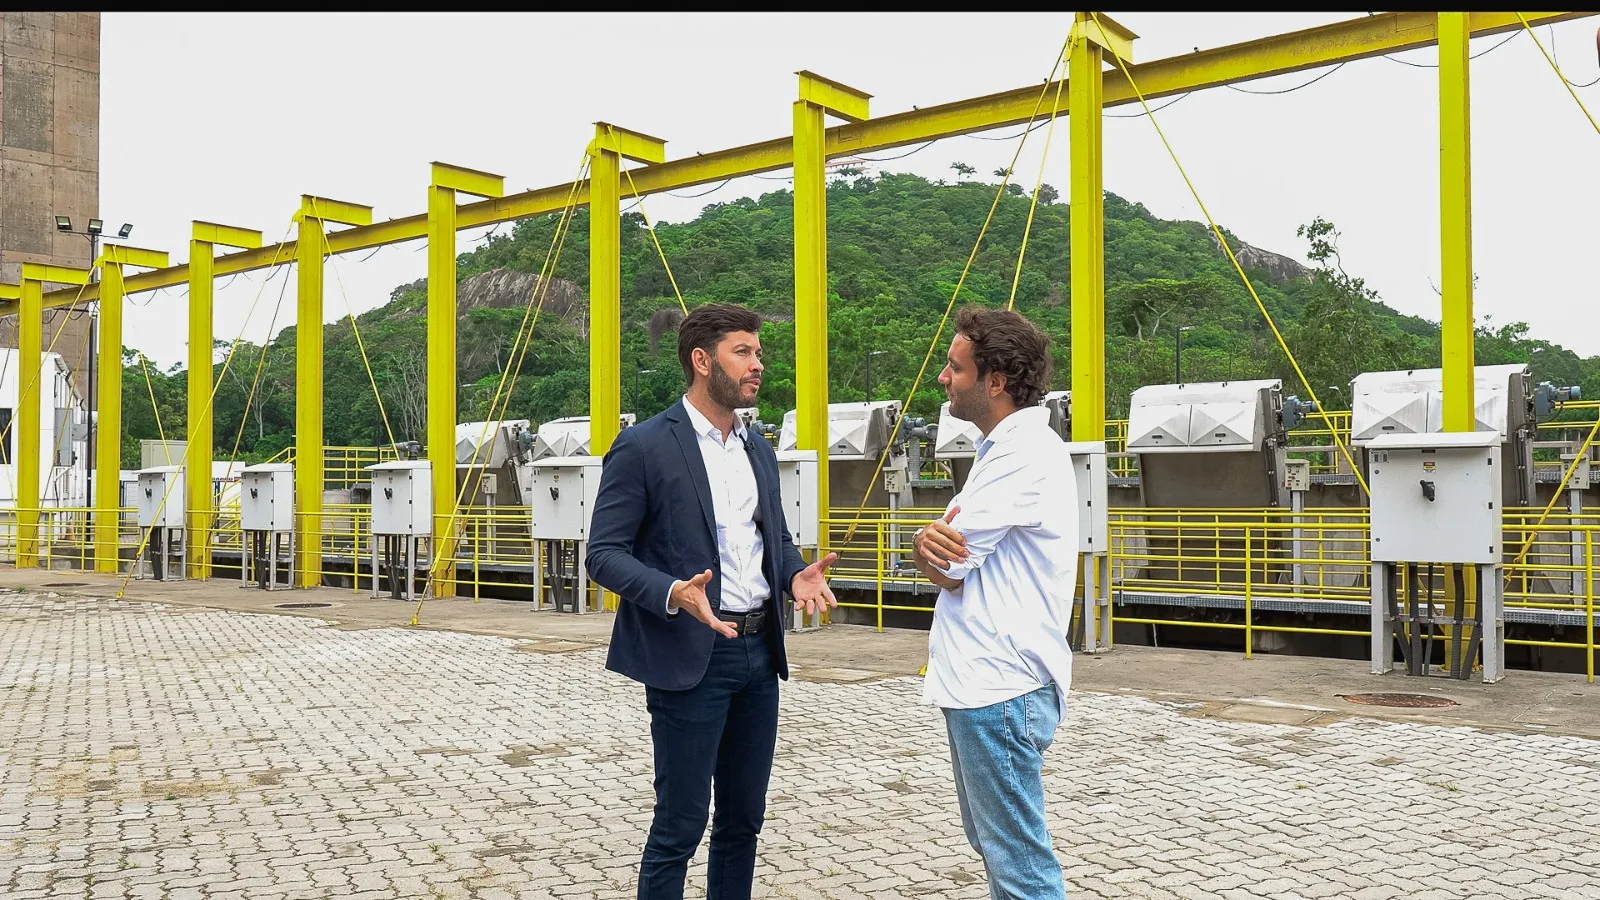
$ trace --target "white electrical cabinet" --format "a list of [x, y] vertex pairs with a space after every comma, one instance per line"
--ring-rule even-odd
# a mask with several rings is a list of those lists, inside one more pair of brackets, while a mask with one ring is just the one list
[[819, 547], [820, 519], [818, 509], [818, 464], [816, 450], [786, 450], [777, 452], [781, 495], [786, 523], [793, 543], [799, 548], [815, 548]]
[[428, 460], [397, 460], [366, 467], [371, 473], [372, 534], [379, 535], [428, 536], [432, 533], [432, 498], [431, 465]]
[[1309, 491], [1311, 485], [1310, 466], [1310, 460], [1299, 458], [1285, 460], [1284, 468], [1284, 485], [1286, 490], [1293, 492]]
[[531, 537], [536, 540], [563, 541], [587, 541], [602, 472], [603, 458], [598, 456], [546, 457], [532, 464], [531, 515]]
[[1070, 456], [1077, 487], [1076, 503], [1079, 511], [1078, 552], [1093, 554], [1109, 553], [1108, 490], [1105, 443], [1098, 441], [1083, 442], [1066, 442], [1065, 446]]
[[183, 467], [175, 465], [145, 468], [138, 471], [135, 501], [138, 526], [143, 527], [184, 528], [187, 498], [185, 492]]
[[1494, 431], [1462, 433], [1381, 434], [1368, 441], [1371, 480], [1371, 558], [1374, 562], [1499, 563], [1502, 551], [1502, 479], [1497, 467], [1501, 437]]
[[240, 524], [243, 531], [292, 531], [294, 518], [293, 489], [293, 465], [288, 463], [269, 463], [247, 466], [241, 471], [240, 501]]

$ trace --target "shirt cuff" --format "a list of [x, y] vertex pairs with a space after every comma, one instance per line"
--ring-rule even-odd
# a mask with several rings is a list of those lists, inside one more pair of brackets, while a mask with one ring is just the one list
[[681, 581], [674, 581], [670, 587], [664, 604], [667, 616], [676, 616], [681, 610], [671, 607], [671, 601], [672, 592]]

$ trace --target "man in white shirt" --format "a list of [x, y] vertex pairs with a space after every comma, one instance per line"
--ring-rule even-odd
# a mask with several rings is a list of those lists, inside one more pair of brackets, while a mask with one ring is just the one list
[[967, 308], [959, 312], [946, 366], [940, 375], [954, 416], [974, 423], [983, 434], [971, 474], [942, 517], [919, 531], [914, 542], [916, 566], [940, 589], [931, 634], [923, 700], [944, 710], [963, 826], [970, 843], [983, 857], [993, 900], [1058, 900], [1065, 897], [1063, 875], [1045, 818], [1041, 759], [1065, 713], [1072, 666], [1067, 634], [1077, 568], [1076, 486], [1069, 455], [1040, 403], [1051, 376], [1048, 337], [1025, 318], [1011, 311]]

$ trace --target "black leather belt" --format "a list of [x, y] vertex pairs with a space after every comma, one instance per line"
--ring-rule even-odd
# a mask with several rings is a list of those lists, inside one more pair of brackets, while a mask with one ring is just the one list
[[731, 623], [735, 625], [740, 636], [760, 634], [766, 625], [767, 617], [766, 611], [759, 610], [743, 613], [717, 612], [718, 620]]

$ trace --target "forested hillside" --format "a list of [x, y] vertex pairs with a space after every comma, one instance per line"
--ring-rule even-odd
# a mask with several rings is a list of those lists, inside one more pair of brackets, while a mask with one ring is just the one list
[[[990, 209], [999, 181], [943, 184], [911, 175], [847, 173], [829, 184], [829, 376], [834, 400], [862, 400], [869, 391], [876, 398], [906, 398]], [[1106, 195], [1107, 412], [1121, 417], [1135, 387], [1173, 381], [1175, 337], [1181, 327], [1185, 381], [1278, 377], [1290, 393], [1304, 393], [1251, 297], [1203, 223], [1159, 220], [1138, 203]], [[1330, 408], [1348, 407], [1348, 381], [1358, 372], [1439, 365], [1437, 323], [1397, 314], [1340, 265], [1335, 227], [1315, 217], [1301, 229], [1301, 247], [1272, 249], [1307, 261], [1304, 268], [1227, 235], [1312, 383]], [[776, 423], [794, 403], [792, 193], [776, 192], [707, 207], [693, 222], [657, 225], [656, 233], [687, 305], [729, 300], [761, 311], [768, 369], [762, 396], [762, 418]], [[555, 233], [556, 217], [526, 220], [460, 257], [459, 419], [481, 419], [510, 359], [514, 339]], [[530, 350], [521, 360], [507, 417], [541, 420], [587, 412], [588, 213], [580, 210], [561, 251]], [[683, 389], [673, 330], [680, 315], [672, 284], [637, 211], [622, 218], [623, 406], [645, 417], [673, 401]], [[264, 348], [243, 344], [219, 387], [215, 408], [217, 458], [239, 445], [241, 458], [264, 459], [293, 442], [295, 328], [289, 326]], [[357, 323], [395, 440], [423, 440], [426, 284], [397, 286], [387, 303], [358, 316]], [[1068, 205], [1046, 184], [1041, 194], [1020, 278], [1015, 278], [1015, 307], [1046, 329], [1053, 339], [1058, 387], [1068, 387], [1071, 345]], [[389, 440], [350, 322], [326, 325], [326, 444], [371, 445]], [[1013, 184], [1002, 198], [961, 291], [960, 302], [1004, 306], [1010, 298], [1031, 197]], [[186, 377], [181, 368], [146, 373], [135, 356], [126, 352], [124, 464], [136, 467], [138, 440], [158, 434], [150, 394], [154, 393], [167, 435], [182, 436]], [[1583, 359], [1556, 345], [1529, 338], [1525, 325], [1482, 323], [1478, 330], [1479, 363], [1531, 361], [1537, 378], [1600, 389], [1600, 358]], [[935, 381], [949, 337], [945, 332], [912, 403], [912, 414], [935, 416], [942, 394]]]

